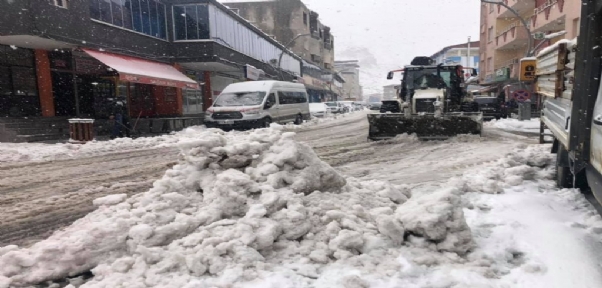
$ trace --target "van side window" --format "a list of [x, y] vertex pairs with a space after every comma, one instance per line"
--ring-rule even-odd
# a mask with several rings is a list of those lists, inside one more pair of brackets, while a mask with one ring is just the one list
[[271, 93], [268, 97], [266, 102], [268, 102], [272, 103], [272, 105], [276, 104], [276, 97], [274, 93]]
[[293, 104], [306, 103], [308, 102], [306, 93], [302, 92], [279, 91], [278, 94], [280, 104]]
[[307, 103], [308, 101], [307, 97], [308, 98], [306, 93], [300, 92], [296, 92], [297, 95], [296, 100], [297, 98], [297, 103]]
[[279, 104], [283, 105], [292, 104], [294, 103], [294, 99], [291, 98], [290, 92], [286, 92], [280, 91], [278, 92]]

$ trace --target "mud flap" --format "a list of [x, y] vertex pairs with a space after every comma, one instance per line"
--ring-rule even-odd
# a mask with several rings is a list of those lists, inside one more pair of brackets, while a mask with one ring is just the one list
[[434, 117], [434, 115], [413, 115], [409, 117], [402, 114], [374, 114], [368, 115], [369, 126], [369, 139], [376, 140], [390, 139], [402, 134], [416, 134], [419, 139], [428, 140], [442, 140], [462, 134], [467, 134], [480, 135], [482, 130], [483, 120], [481, 113], [458, 113], [451, 115], [445, 115], [441, 117]]

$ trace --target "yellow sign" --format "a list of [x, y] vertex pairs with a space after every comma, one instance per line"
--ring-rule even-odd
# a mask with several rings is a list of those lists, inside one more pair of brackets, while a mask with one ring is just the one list
[[536, 60], [526, 59], [522, 59], [520, 62], [520, 69], [519, 80], [522, 81], [533, 81], [535, 80], [536, 72]]

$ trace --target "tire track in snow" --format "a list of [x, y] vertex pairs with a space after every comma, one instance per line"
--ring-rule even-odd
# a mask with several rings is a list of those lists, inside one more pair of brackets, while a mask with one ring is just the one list
[[125, 193], [130, 195], [148, 190], [154, 181], [162, 176], [167, 169], [177, 161], [179, 151], [175, 149], [154, 149], [86, 158], [40, 163], [32, 166], [22, 165], [3, 171], [2, 176], [3, 181], [0, 190], [0, 246], [11, 244], [25, 245], [46, 236], [53, 231], [68, 225], [96, 208], [91, 204], [93, 199], [111, 194]]

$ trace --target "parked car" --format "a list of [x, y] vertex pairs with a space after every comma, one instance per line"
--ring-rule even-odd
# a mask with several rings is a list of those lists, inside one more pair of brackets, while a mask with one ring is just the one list
[[378, 102], [379, 103], [374, 102], [376, 103], [370, 103], [369, 105], [369, 109], [372, 110], [379, 111], [381, 109], [382, 103]]
[[494, 119], [507, 118], [508, 112], [503, 101], [499, 98], [495, 97], [483, 96], [478, 96], [473, 99], [479, 105], [479, 109], [483, 114], [484, 119], [489, 120]]
[[355, 111], [353, 103], [355, 102], [351, 101], [339, 101], [339, 103], [343, 104], [345, 108], [345, 113], [351, 112]]
[[360, 111], [364, 110], [364, 103], [360, 102], [353, 102], [353, 106], [355, 111]]
[[209, 128], [236, 129], [246, 129], [264, 127], [269, 127], [271, 123], [278, 123], [283, 124], [293, 122], [298, 125], [310, 119], [310, 114], [307, 91], [303, 84], [277, 81], [253, 81], [230, 84], [226, 87], [217, 98], [211, 107], [205, 113], [205, 125]]
[[309, 106], [311, 116], [316, 117], [324, 117], [331, 114], [329, 107], [324, 103], [310, 103]]
[[328, 107], [330, 112], [334, 114], [346, 113], [345, 112], [345, 107], [342, 103], [338, 102], [325, 102], [325, 103]]

